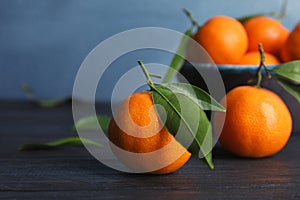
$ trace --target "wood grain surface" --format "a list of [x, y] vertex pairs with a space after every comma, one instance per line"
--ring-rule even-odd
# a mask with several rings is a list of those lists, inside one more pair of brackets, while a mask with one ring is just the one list
[[[262, 159], [246, 159], [238, 158], [226, 152], [218, 144], [214, 149], [215, 170], [211, 170], [194, 156], [181, 170], [169, 175], [129, 174], [110, 169], [93, 158], [83, 147], [67, 147], [45, 151], [31, 151], [21, 152], [17, 150], [18, 146], [25, 143], [40, 142], [46, 142], [68, 136], [76, 136], [76, 132], [71, 132], [70, 127], [73, 123], [72, 112], [69, 104], [53, 108], [40, 108], [33, 104], [26, 102], [16, 102], [0, 101], [0, 199], [137, 199], [272, 199], [300, 199], [300, 133], [294, 133], [285, 149], [275, 156]], [[97, 109], [101, 112], [108, 113], [107, 105], [98, 105]]]

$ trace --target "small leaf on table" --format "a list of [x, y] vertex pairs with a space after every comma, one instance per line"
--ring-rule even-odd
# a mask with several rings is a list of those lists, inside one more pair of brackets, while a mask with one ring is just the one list
[[71, 102], [71, 98], [66, 97], [66, 98], [55, 99], [43, 100], [35, 100], [35, 103], [41, 107], [44, 107], [49, 108], [59, 106], [65, 103], [70, 102]]
[[28, 99], [36, 104], [41, 107], [44, 107], [49, 108], [58, 106], [63, 104], [67, 102], [71, 102], [71, 98], [69, 97], [56, 99], [42, 100], [38, 100], [35, 96], [33, 91], [26, 83], [22, 83], [21, 86], [21, 87]]
[[77, 121], [75, 125], [71, 128], [74, 130], [88, 130], [92, 131], [95, 130], [99, 130], [99, 124], [103, 131], [108, 131], [108, 129], [111, 118], [110, 116], [100, 115], [99, 115], [96, 117], [92, 116], [84, 117]]
[[33, 143], [21, 145], [18, 149], [20, 150], [18, 151], [33, 150], [48, 150], [56, 148], [61, 146], [72, 145], [82, 145], [83, 143], [87, 145], [92, 145], [98, 147], [102, 147], [102, 145], [91, 140], [85, 138], [75, 137], [69, 137], [61, 139], [46, 143]]

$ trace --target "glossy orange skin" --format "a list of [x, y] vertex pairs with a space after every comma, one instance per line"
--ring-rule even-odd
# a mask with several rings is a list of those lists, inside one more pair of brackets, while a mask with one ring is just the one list
[[294, 60], [300, 60], [300, 23], [298, 23], [294, 29], [292, 31], [288, 37], [281, 51], [281, 58], [283, 62], [286, 62]]
[[[223, 129], [219, 126], [222, 113], [216, 113], [214, 120], [214, 127], [217, 132], [221, 133], [219, 141], [223, 146], [226, 149], [236, 155], [244, 157], [259, 158], [273, 155], [280, 151], [286, 144], [290, 136], [292, 129], [292, 119], [288, 108], [278, 95], [266, 89], [253, 87], [254, 86], [239, 86], [230, 91], [227, 95], [226, 115], [225, 122]], [[221, 103], [225, 106], [224, 98]]]
[[257, 51], [258, 49], [258, 43], [262, 43], [265, 52], [267, 52], [279, 57], [281, 49], [285, 42], [289, 34], [289, 32], [287, 28], [286, 28], [278, 21], [269, 17], [263, 16], [258, 16], [250, 19], [245, 22], [244, 25], [246, 31], [248, 36], [249, 42], [248, 51]]
[[[175, 139], [161, 123], [154, 109], [151, 94], [148, 92], [137, 92], [128, 97], [119, 105], [118, 109], [110, 123], [108, 132], [110, 141], [124, 150], [135, 153], [147, 153], [154, 152], [168, 146], [168, 148], [157, 155], [157, 157], [150, 159], [143, 157], [133, 159], [119, 154], [115, 151], [116, 156], [126, 165], [133, 170], [148, 172], [154, 174], [166, 174], [174, 172], [183, 166], [189, 159], [191, 155], [182, 145], [175, 140]], [[161, 164], [163, 167], [159, 169], [152, 170], [155, 164]], [[171, 159], [172, 163], [168, 163]], [[139, 129], [141, 126], [142, 130]]]
[[208, 53], [216, 64], [235, 64], [243, 56], [246, 51], [248, 47], [248, 41], [247, 34], [243, 26], [240, 22], [233, 18], [226, 16], [215, 16], [210, 19], [202, 26], [199, 29], [195, 35], [195, 39]]

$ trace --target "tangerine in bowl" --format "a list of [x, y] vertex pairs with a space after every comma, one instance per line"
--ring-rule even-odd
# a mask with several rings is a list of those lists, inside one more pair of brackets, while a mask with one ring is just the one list
[[[180, 75], [178, 78], [183, 81], [182, 77], [184, 77], [189, 83], [197, 86], [203, 89], [208, 90], [207, 84], [214, 84], [214, 78], [205, 78], [205, 80], [210, 80], [209, 83], [205, 82], [202, 76], [216, 73], [219, 73], [222, 79], [224, 84], [225, 90], [227, 92], [234, 88], [238, 86], [247, 85], [255, 85], [257, 81], [257, 77], [258, 65], [242, 65], [220, 64], [216, 65], [212, 64], [196, 63], [192, 63], [186, 62], [183, 66], [180, 71]], [[270, 90], [278, 94], [283, 100], [286, 104], [290, 111], [293, 119], [293, 132], [300, 132], [300, 124], [295, 121], [300, 118], [300, 111], [299, 102], [291, 95], [287, 92], [273, 79], [269, 79], [265, 77], [262, 80], [261, 86]], [[267, 65], [266, 67], [269, 69], [273, 69], [276, 65]], [[218, 100], [221, 100], [222, 96], [218, 97], [214, 97]]]

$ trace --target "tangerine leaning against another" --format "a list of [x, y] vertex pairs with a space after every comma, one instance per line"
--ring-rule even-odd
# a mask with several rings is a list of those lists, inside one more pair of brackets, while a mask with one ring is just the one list
[[[111, 145], [113, 151], [119, 160], [135, 172], [148, 172], [154, 174], [166, 174], [174, 172], [183, 166], [189, 159], [191, 155], [182, 145], [175, 140], [175, 139], [162, 124], [155, 110], [151, 94], [148, 92], [138, 92], [131, 95], [121, 102], [109, 126], [108, 134], [110, 141], [115, 145]], [[118, 151], [118, 147], [126, 151], [124, 152], [138, 153], [137, 156], [132, 157], [126, 155], [126, 153]], [[146, 157], [146, 153], [153, 154], [151, 157]]]
[[294, 60], [299, 60], [300, 58], [300, 22], [299, 22], [294, 29], [293, 29], [285, 42], [285, 43], [281, 51], [281, 59], [285, 62], [291, 61]]
[[[250, 51], [243, 55], [242, 57], [237, 64], [244, 65], [258, 65], [260, 64], [261, 56], [259, 51]], [[280, 64], [280, 62], [277, 58], [277, 57], [269, 53], [265, 52], [264, 53], [265, 60], [264, 63], [266, 65], [273, 65]]]
[[252, 86], [239, 86], [230, 91], [226, 96], [226, 105], [225, 105], [225, 99], [222, 100], [221, 104], [226, 106], [226, 112], [224, 127], [220, 127], [220, 121], [224, 118], [223, 113], [216, 113], [214, 117], [214, 126], [216, 133], [221, 133], [219, 141], [225, 149], [236, 155], [243, 157], [259, 158], [273, 155], [280, 151], [286, 144], [291, 134], [292, 128], [292, 120], [291, 115], [286, 105], [278, 95], [266, 89]]
[[272, 18], [264, 16], [258, 16], [250, 19], [243, 23], [248, 36], [249, 42], [248, 52], [249, 51], [256, 51], [258, 43], [262, 43], [263, 46], [265, 51], [279, 57], [280, 55], [281, 48], [282, 48], [289, 34], [289, 33], [288, 29], [283, 26], [280, 22]]

